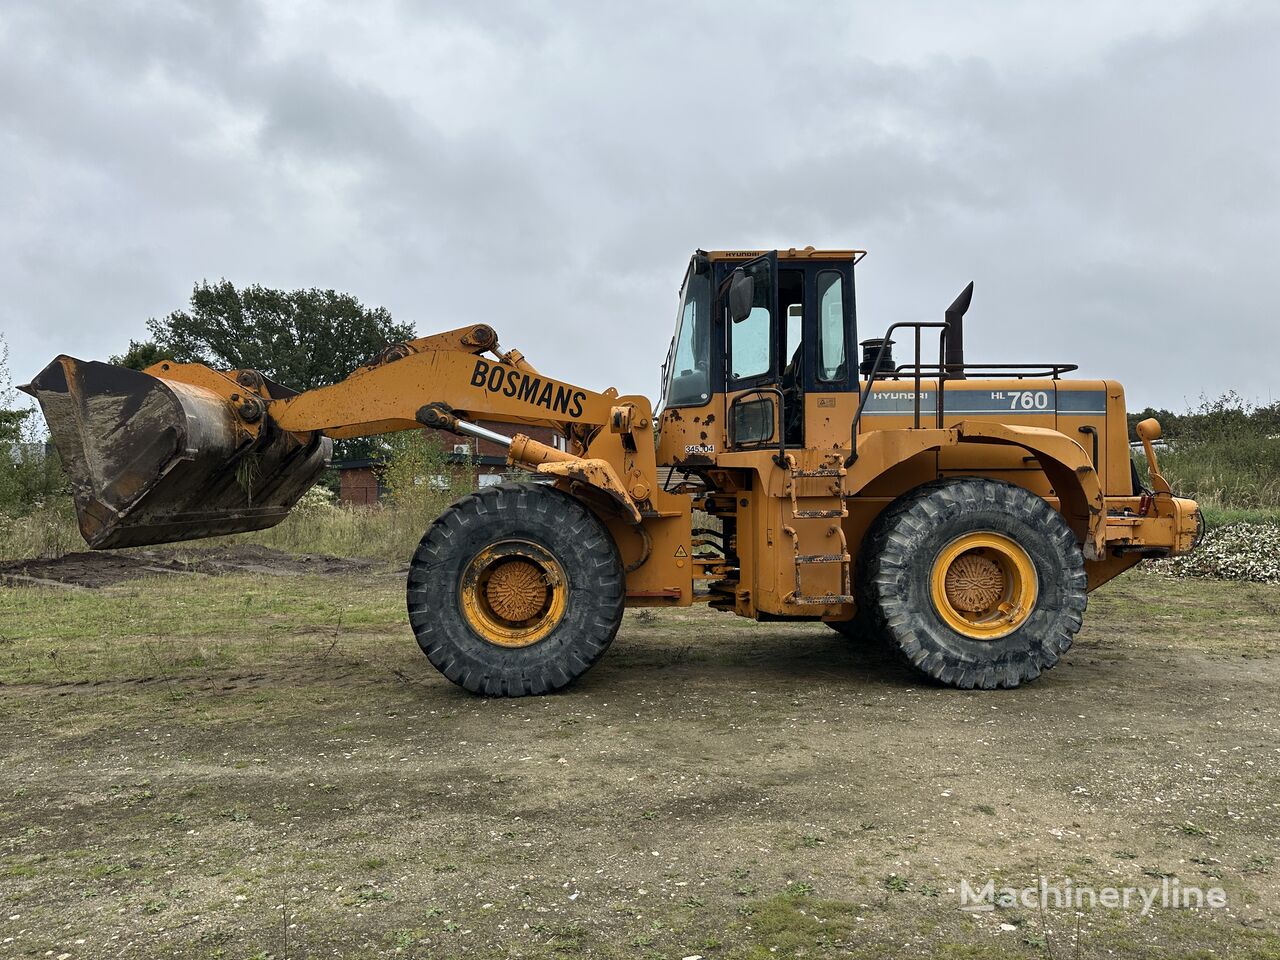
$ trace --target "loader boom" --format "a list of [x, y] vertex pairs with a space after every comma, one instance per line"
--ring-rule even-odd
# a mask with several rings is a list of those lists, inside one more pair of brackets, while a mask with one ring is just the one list
[[[497, 333], [488, 325], [474, 325], [394, 345], [338, 383], [300, 393], [283, 389], [255, 371], [215, 371], [201, 364], [158, 363], [141, 373], [61, 356], [24, 389], [39, 398], [58, 441], [74, 452], [65, 459], [73, 480], [84, 535], [92, 547], [118, 547], [261, 529], [283, 519], [294, 502], [318, 478], [332, 440], [431, 427], [474, 435], [476, 418], [519, 425], [551, 425], [564, 433], [566, 449], [551, 448], [524, 435], [491, 436], [507, 444], [512, 464], [578, 484], [597, 504], [636, 523], [657, 482], [648, 399], [595, 392], [540, 374], [517, 350], [499, 351]], [[310, 466], [305, 475], [296, 471], [296, 455], [275, 455], [276, 448], [308, 451]], [[172, 473], [182, 478], [180, 485], [167, 481]]]

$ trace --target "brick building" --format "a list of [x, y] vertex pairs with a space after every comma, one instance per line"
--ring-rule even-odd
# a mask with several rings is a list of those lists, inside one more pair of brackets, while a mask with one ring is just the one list
[[[499, 482], [513, 469], [506, 464], [506, 447], [488, 440], [463, 437], [442, 430], [424, 429], [424, 433], [435, 436], [453, 465], [470, 467], [471, 490]], [[335, 461], [332, 465], [339, 473], [339, 502], [352, 504], [375, 504], [386, 494], [377, 472], [377, 461], [366, 459]], [[549, 427], [516, 425], [480, 420], [479, 425], [508, 436], [519, 433], [560, 449], [564, 448], [564, 438]], [[429, 483], [433, 478], [423, 478]]]

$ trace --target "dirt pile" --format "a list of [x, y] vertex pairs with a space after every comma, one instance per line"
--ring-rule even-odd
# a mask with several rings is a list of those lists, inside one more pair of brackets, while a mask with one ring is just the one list
[[256, 545], [243, 544], [208, 548], [174, 547], [135, 549], [117, 552], [85, 552], [71, 553], [55, 559], [8, 561], [0, 564], [0, 583], [16, 586], [56, 586], [95, 589], [143, 577], [251, 573], [267, 576], [336, 575], [382, 569], [386, 564], [365, 558], [344, 558], [313, 554], [292, 554]]

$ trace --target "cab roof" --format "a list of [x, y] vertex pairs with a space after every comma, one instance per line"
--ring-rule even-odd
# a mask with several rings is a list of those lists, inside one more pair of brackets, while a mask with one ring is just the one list
[[[811, 260], [840, 261], [847, 260], [856, 263], [866, 255], [866, 251], [853, 249], [835, 250], [818, 250], [811, 246], [800, 248], [779, 249], [777, 253], [779, 260]], [[765, 250], [728, 250], [726, 251], [697, 251], [712, 261], [721, 261], [750, 260], [769, 252]]]

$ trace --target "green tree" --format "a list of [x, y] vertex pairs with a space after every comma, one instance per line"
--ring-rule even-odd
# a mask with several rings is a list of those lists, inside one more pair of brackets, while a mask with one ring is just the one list
[[30, 414], [30, 410], [0, 409], [0, 443], [13, 444], [21, 441], [23, 432], [23, 426]]
[[471, 490], [470, 470], [452, 462], [439, 437], [419, 429], [384, 435], [377, 470], [392, 504], [430, 520], [460, 495]]
[[138, 370], [143, 370], [150, 366], [162, 361], [174, 359], [171, 351], [153, 341], [145, 341], [139, 342], [131, 339], [127, 351], [122, 355], [110, 357], [110, 363]]
[[193, 288], [189, 310], [180, 310], [147, 323], [154, 343], [178, 362], [200, 362], [226, 369], [255, 369], [286, 386], [303, 391], [340, 380], [381, 351], [386, 345], [415, 337], [412, 325], [395, 323], [386, 309], [365, 307], [356, 297], [331, 290], [308, 289], [287, 291], [253, 285], [239, 290], [225, 279], [213, 284], [204, 281]]
[[[255, 369], [285, 386], [302, 391], [339, 381], [388, 345], [415, 337], [413, 325], [396, 323], [383, 307], [368, 308], [353, 296], [332, 290], [308, 289], [285, 291], [254, 285], [239, 289], [225, 279], [215, 283], [202, 282], [194, 287], [188, 308], [148, 322], [151, 341], [141, 343], [131, 342], [129, 351], [120, 359], [138, 368], [159, 359], [205, 363], [220, 369]], [[362, 439], [335, 444], [335, 459], [371, 456], [382, 447], [372, 440]]]
[[8, 363], [9, 352], [7, 343], [0, 334], [0, 443], [5, 454], [11, 454], [11, 446], [24, 440], [24, 427], [33, 411], [17, 407], [17, 392], [13, 386]]

